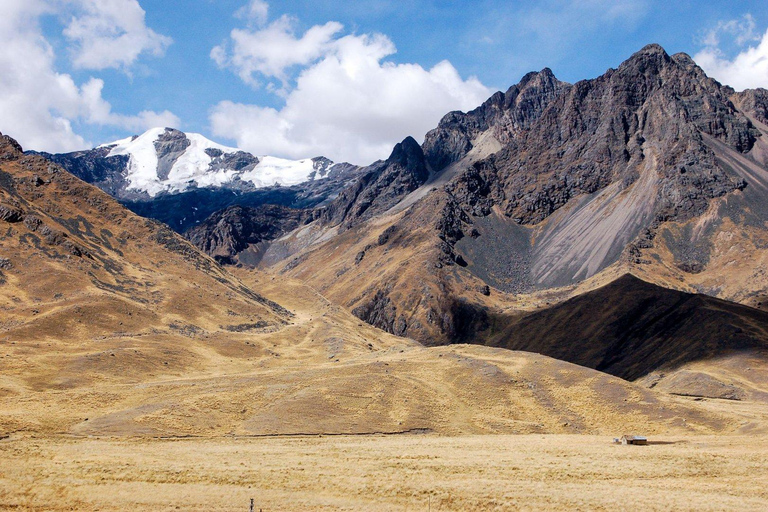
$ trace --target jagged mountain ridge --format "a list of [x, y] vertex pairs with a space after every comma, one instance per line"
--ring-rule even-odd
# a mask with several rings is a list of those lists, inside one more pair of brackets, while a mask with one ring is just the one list
[[217, 211], [233, 204], [256, 206], [263, 204], [281, 204], [300, 207], [312, 207], [335, 196], [357, 170], [356, 166], [344, 163], [337, 164], [322, 156], [295, 161], [266, 156], [257, 157], [247, 152], [215, 143], [198, 134], [182, 132], [172, 128], [154, 128], [140, 135], [105, 144], [91, 150], [62, 154], [40, 153], [85, 181], [94, 184], [120, 201], [136, 213], [165, 222], [178, 231], [183, 231]]
[[[505, 93], [498, 93], [473, 112], [448, 114], [420, 148], [429, 175], [389, 165], [403, 179], [420, 176], [411, 186], [403, 187], [374, 214], [355, 215], [355, 202], [382, 189], [376, 179], [386, 174], [380, 169], [340, 194], [303, 232], [313, 236], [281, 235], [279, 269], [301, 278], [379, 327], [429, 343], [449, 342], [462, 331], [467, 310], [461, 300], [484, 306], [511, 307], [524, 301], [519, 294], [539, 294], [576, 285], [613, 268], [634, 269], [650, 282], [746, 302], [765, 294], [768, 283], [742, 274], [721, 286], [723, 258], [715, 253], [728, 250], [716, 241], [733, 235], [761, 248], [764, 191], [766, 129], [758, 120], [766, 95], [761, 91], [738, 93], [708, 77], [686, 54], [668, 55], [659, 45], [649, 45], [603, 76], [571, 85], [558, 81], [548, 69], [530, 74]], [[765, 255], [759, 251], [744, 252], [743, 265], [759, 265]], [[741, 214], [748, 214], [750, 230], [732, 231], [744, 222]], [[386, 230], [390, 235], [386, 244], [379, 245], [376, 238]]]

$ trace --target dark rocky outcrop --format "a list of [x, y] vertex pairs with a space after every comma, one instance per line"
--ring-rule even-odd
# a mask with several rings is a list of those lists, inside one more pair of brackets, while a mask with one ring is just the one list
[[370, 301], [354, 309], [352, 313], [357, 317], [369, 324], [396, 335], [403, 336], [406, 334], [408, 326], [405, 317], [401, 315], [397, 316], [397, 309], [385, 292], [379, 290]]
[[236, 255], [253, 244], [274, 239], [311, 219], [311, 212], [307, 210], [298, 210], [276, 205], [264, 205], [256, 208], [252, 208], [235, 205], [213, 214], [204, 222], [185, 233], [185, 237], [201, 250], [223, 263], [234, 263]]
[[731, 97], [735, 105], [742, 111], [748, 115], [761, 122], [768, 125], [768, 90], [763, 88], [751, 89], [736, 93]]
[[253, 169], [259, 162], [258, 158], [249, 153], [242, 151], [238, 151], [234, 153], [227, 153], [215, 148], [208, 148], [204, 151], [213, 158], [208, 166], [211, 171], [216, 171], [228, 169], [239, 171], [248, 171]]
[[430, 175], [422, 149], [412, 137], [408, 137], [395, 146], [388, 160], [377, 162], [360, 171], [357, 180], [341, 192], [338, 197], [322, 211], [321, 218], [326, 224], [350, 227], [386, 211], [396, 204], [408, 194], [426, 182]]
[[158, 161], [157, 168], [157, 175], [162, 180], [167, 179], [173, 166], [191, 144], [185, 133], [175, 129], [170, 128], [166, 128], [154, 143]]

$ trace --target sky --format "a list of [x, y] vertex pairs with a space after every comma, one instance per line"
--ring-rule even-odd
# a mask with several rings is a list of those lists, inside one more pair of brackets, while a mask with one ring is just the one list
[[449, 110], [471, 110], [497, 90], [506, 90], [528, 72], [550, 67], [559, 79], [570, 82], [596, 77], [650, 43], [660, 43], [669, 53], [686, 52], [711, 76], [737, 89], [768, 87], [768, 9], [764, 1], [612, 0], [467, 1], [333, 0], [187, 0], [180, 2], [153, 0], [1, 0], [0, 39], [0, 131], [17, 139], [27, 149], [61, 152], [85, 149], [163, 125], [202, 134], [217, 142], [239, 147], [255, 154], [295, 158], [321, 156], [363, 165], [388, 156], [394, 144], [411, 134], [419, 141]]

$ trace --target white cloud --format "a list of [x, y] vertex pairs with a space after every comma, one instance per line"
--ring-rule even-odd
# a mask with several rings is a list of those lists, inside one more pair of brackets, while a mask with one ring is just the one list
[[180, 125], [180, 119], [167, 110], [159, 113], [151, 111], [143, 111], [135, 115], [126, 115], [113, 113], [110, 104], [101, 97], [104, 82], [100, 79], [92, 78], [80, 88], [80, 96], [82, 103], [81, 117], [93, 124], [118, 127], [137, 132], [143, 131], [158, 126], [167, 126], [172, 127]]
[[[334, 36], [343, 28], [341, 24], [332, 22], [310, 28], [300, 39], [294, 35], [295, 20], [287, 16], [282, 16], [267, 26], [258, 30], [236, 29], [232, 30], [229, 41], [212, 49], [211, 56], [220, 67], [232, 68], [244, 82], [257, 86], [259, 82], [253, 76], [257, 73], [270, 78], [276, 78], [282, 82], [283, 88], [287, 87], [289, 67], [306, 65], [316, 60], [328, 51]], [[226, 48], [231, 44], [231, 52]]]
[[[761, 37], [754, 37], [754, 21], [749, 17], [745, 17], [744, 21], [722, 23], [705, 37], [704, 42], [707, 46], [692, 58], [704, 69], [706, 73], [723, 83], [731, 86], [737, 90], [762, 87], [768, 89], [768, 30]], [[745, 43], [757, 41], [755, 46], [750, 45], [730, 60], [719, 47], [721, 32], [731, 35], [739, 46], [743, 47]]]
[[[236, 30], [232, 32], [233, 51], [229, 53], [220, 45], [211, 56], [221, 64], [231, 67], [248, 83], [256, 82], [254, 75], [279, 79], [283, 84], [284, 106], [279, 109], [223, 101], [213, 108], [210, 117], [214, 135], [237, 140], [238, 146], [257, 154], [270, 154], [295, 158], [322, 155], [341, 161], [365, 164], [387, 156], [395, 143], [410, 135], [419, 137], [435, 126], [443, 115], [452, 110], [466, 110], [476, 107], [493, 92], [474, 77], [464, 80], [450, 62], [444, 60], [428, 70], [417, 64], [397, 64], [384, 60], [396, 52], [395, 44], [383, 34], [372, 34], [336, 36], [344, 27], [335, 22], [313, 27], [300, 37], [295, 35], [291, 19], [281, 18], [264, 28], [257, 30]], [[303, 65], [292, 88], [288, 86], [290, 67]]]
[[251, 0], [249, 3], [237, 12], [236, 16], [242, 19], [244, 19], [259, 26], [263, 25], [267, 22], [268, 16], [268, 3], [262, 0]]
[[73, 62], [76, 67], [87, 69], [124, 68], [133, 64], [141, 53], [147, 52], [156, 56], [162, 56], [166, 48], [172, 42], [171, 38], [158, 34], [146, 26], [144, 11], [136, 0], [79, 0], [74, 3], [76, 11], [65, 28], [63, 34], [72, 43]]
[[3, 15], [0, 19], [0, 69], [6, 70], [0, 76], [0, 131], [17, 139], [26, 148], [58, 152], [81, 149], [90, 145], [73, 129], [73, 123], [83, 123], [101, 126], [113, 126], [133, 130], [141, 130], [160, 124], [178, 124], [179, 120], [169, 112], [156, 113], [146, 111], [132, 116], [113, 113], [110, 104], [102, 98], [103, 80], [92, 78], [79, 86], [69, 74], [57, 72], [55, 62], [56, 56], [52, 46], [43, 36], [39, 22], [42, 15], [60, 15], [66, 9], [77, 8], [80, 4], [71, 0], [64, 5], [61, 0], [3, 0]]
[[715, 47], [720, 46], [721, 34], [725, 34], [731, 36], [739, 47], [751, 41], [759, 41], [760, 37], [755, 35], [756, 23], [751, 14], [746, 14], [740, 19], [724, 21], [720, 21], [716, 27], [708, 31], [702, 39], [702, 43], [708, 47]]

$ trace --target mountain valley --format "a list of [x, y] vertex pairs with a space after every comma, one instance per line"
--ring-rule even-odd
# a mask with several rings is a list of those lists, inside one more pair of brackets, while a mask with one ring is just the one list
[[[530, 74], [469, 112], [449, 112], [421, 143], [410, 136], [394, 146], [389, 157], [361, 167], [320, 157], [294, 160], [252, 155], [173, 128], [158, 128], [86, 151], [54, 154], [23, 150], [10, 134], [0, 135], [0, 505], [0, 510], [136, 509], [244, 510], [247, 498], [259, 495], [264, 507], [308, 510], [432, 508], [496, 510], [513, 502], [522, 508], [603, 509], [618, 507], [626, 494], [653, 510], [652, 491], [668, 492], [680, 509], [763, 508], [768, 498], [763, 488], [768, 416], [768, 90], [737, 91], [707, 76], [691, 58], [650, 44], [604, 75], [572, 84], [559, 81], [548, 68]], [[650, 437], [646, 452], [623, 451], [609, 441], [627, 433]], [[504, 490], [505, 500], [488, 495], [484, 481]]]

